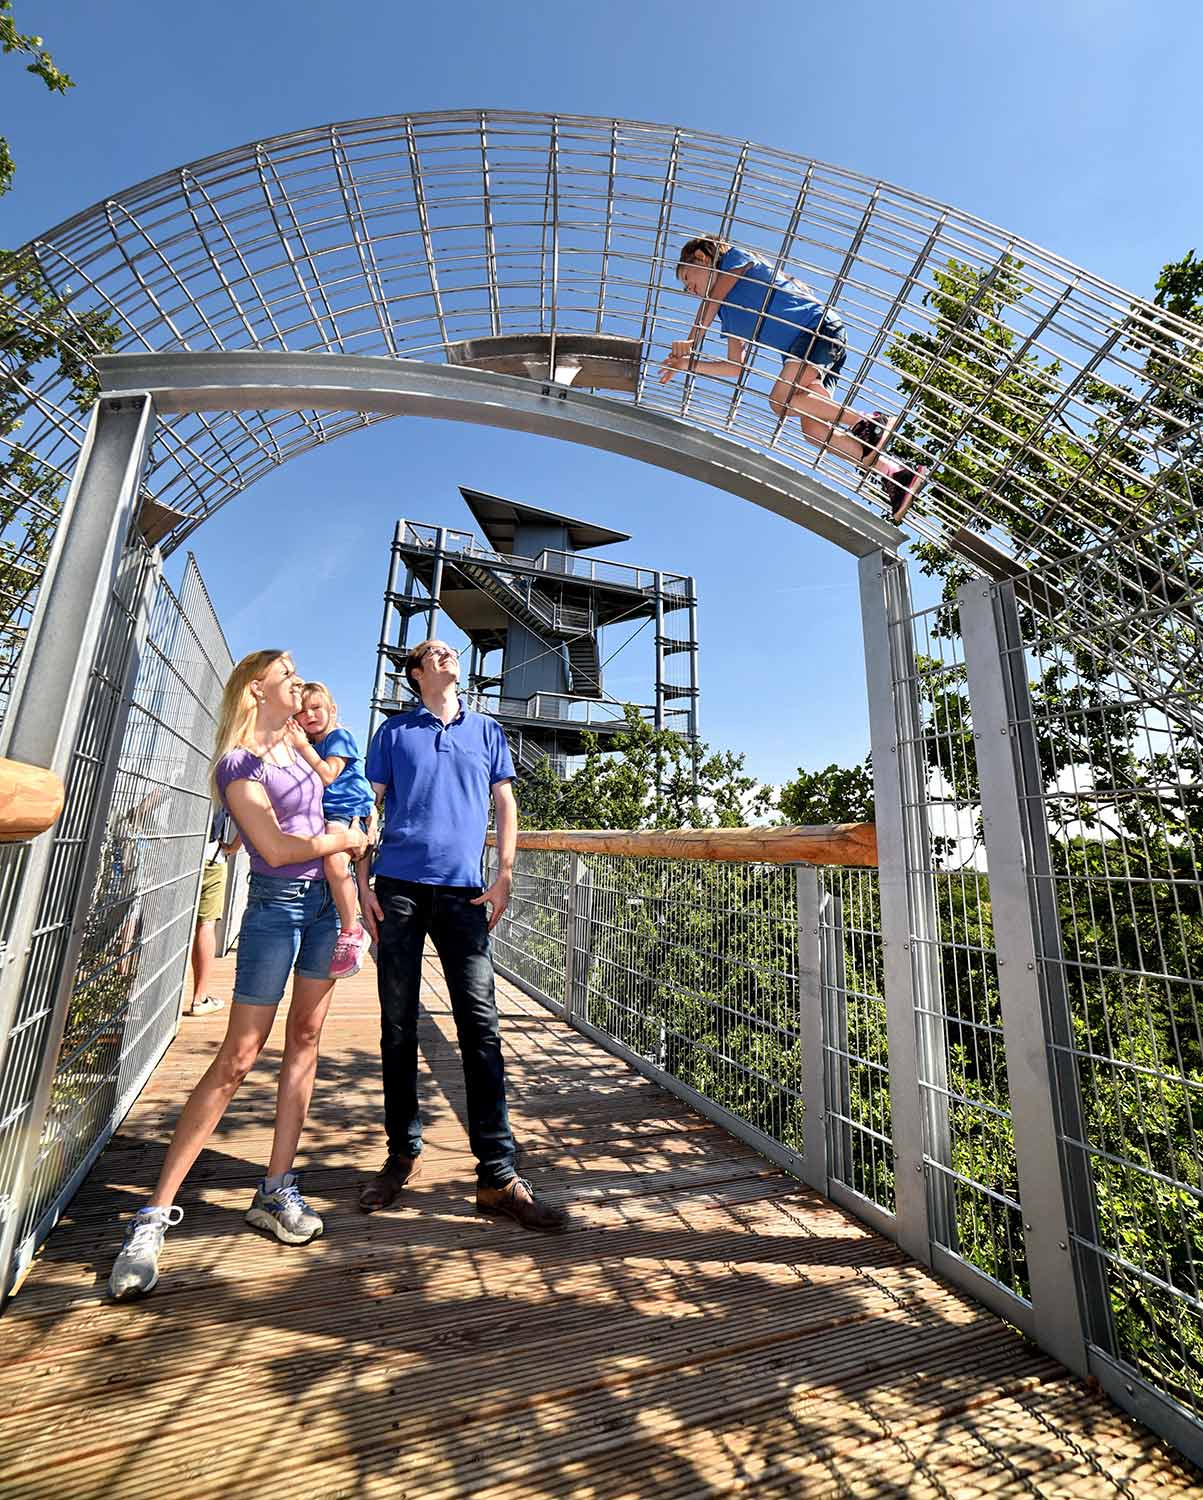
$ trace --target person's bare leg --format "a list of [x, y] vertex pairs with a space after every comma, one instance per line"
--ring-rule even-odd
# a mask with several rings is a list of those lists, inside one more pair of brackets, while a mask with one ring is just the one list
[[342, 930], [351, 931], [358, 926], [357, 885], [351, 871], [349, 856], [343, 851], [324, 857], [324, 872], [339, 919]]
[[277, 1178], [291, 1169], [311, 1099], [318, 1059], [320, 1036], [332, 995], [333, 981], [326, 979], [308, 979], [297, 976], [294, 980], [292, 999], [286, 1023], [285, 1046], [279, 1077], [275, 1126], [271, 1155], [266, 1174], [267, 1178]]
[[879, 452], [867, 466], [862, 443], [844, 428], [853, 427], [862, 415], [850, 408], [841, 411], [841, 403], [827, 395], [818, 368], [795, 360], [786, 362], [769, 398], [774, 411], [780, 416], [791, 413], [799, 416], [803, 432], [810, 441], [847, 457], [859, 467], [874, 471], [889, 479], [897, 466]]
[[194, 1088], [178, 1120], [158, 1181], [147, 1207], [166, 1207], [171, 1205], [188, 1172], [226, 1110], [230, 1101], [257, 1058], [274, 1021], [276, 1007], [251, 1005], [238, 1001], [232, 1005], [226, 1034], [215, 1058]]
[[202, 921], [197, 924], [191, 952], [191, 965], [193, 980], [192, 1007], [205, 998], [215, 958], [216, 939], [215, 934], [215, 923], [211, 921]]

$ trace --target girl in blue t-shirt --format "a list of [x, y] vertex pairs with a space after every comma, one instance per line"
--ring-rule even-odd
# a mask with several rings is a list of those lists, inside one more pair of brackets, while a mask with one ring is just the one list
[[[363, 773], [363, 761], [353, 734], [337, 722], [337, 706], [323, 682], [305, 682], [302, 691], [302, 707], [296, 719], [308, 742], [298, 746], [300, 755], [324, 783], [323, 808], [327, 831], [354, 826], [360, 820], [371, 841], [373, 836], [374, 802], [371, 788]], [[341, 852], [325, 858], [325, 875], [341, 922], [330, 970], [330, 978], [343, 978], [358, 972], [371, 940], [358, 918], [357, 888], [348, 856]]]
[[[881, 480], [895, 524], [901, 520], [926, 476], [926, 469], [903, 465], [882, 452], [895, 421], [876, 411], [867, 417], [832, 399], [846, 357], [847, 337], [841, 318], [817, 300], [803, 283], [781, 272], [757, 256], [714, 236], [688, 240], [681, 252], [676, 274], [686, 290], [701, 300], [688, 338], [674, 342], [661, 368], [661, 384], [670, 381], [679, 370], [738, 378], [745, 365], [749, 345], [767, 346], [781, 354], [782, 371], [768, 399], [779, 419], [792, 412], [800, 417], [803, 432], [812, 442], [835, 450]], [[727, 338], [729, 356], [724, 360], [698, 359], [695, 355], [716, 315]]]

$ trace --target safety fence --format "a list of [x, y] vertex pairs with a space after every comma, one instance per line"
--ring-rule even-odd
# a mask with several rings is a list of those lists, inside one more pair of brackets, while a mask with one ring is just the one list
[[[41, 903], [0, 1075], [0, 1224], [6, 1285], [15, 1282], [127, 1111], [175, 1033], [192, 933], [201, 857], [210, 819], [207, 775], [217, 703], [232, 660], [194, 559], [189, 558], [178, 596], [158, 575], [158, 556], [139, 542], [126, 551], [110, 598], [68, 775], [65, 810], [55, 829], [48, 876], [42, 892], [27, 891], [18, 875], [8, 875], [3, 888], [6, 933], [21, 902]], [[7, 853], [10, 870], [23, 857]]]
[[[1058, 595], [1034, 573], [1017, 582], [968, 581], [936, 608], [913, 608], [902, 563], [877, 553], [861, 569], [880, 867], [790, 865], [594, 853], [586, 835], [556, 835], [577, 849], [519, 849], [511, 904], [494, 935], [501, 970], [578, 1027], [998, 1311], [1196, 1459], [1203, 1455], [1203, 996], [1202, 761], [1194, 683], [1173, 675], [1156, 696], [1146, 674], [1124, 675], [1100, 628], [1074, 638], [1065, 616], [1106, 582], [1109, 554], [1098, 548], [1058, 563]], [[1148, 639], [1194, 627], [1197, 593], [1125, 574], [1113, 578], [1114, 631]]]

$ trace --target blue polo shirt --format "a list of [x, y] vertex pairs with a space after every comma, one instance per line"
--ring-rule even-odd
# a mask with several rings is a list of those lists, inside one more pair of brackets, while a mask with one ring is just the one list
[[390, 718], [380, 727], [369, 746], [365, 767], [368, 781], [386, 786], [381, 842], [374, 868], [375, 874], [424, 884], [481, 887], [481, 860], [488, 823], [490, 792], [495, 783], [514, 779], [514, 768], [503, 730], [495, 720], [466, 709], [461, 701], [458, 716], [446, 725], [424, 706]]
[[824, 309], [805, 284], [783, 273], [774, 274], [772, 266], [740, 249], [732, 247], [719, 258], [716, 268], [722, 272], [737, 272], [741, 276], [719, 306], [719, 320], [724, 333], [746, 342], [753, 339], [785, 355], [803, 332], [817, 330], [823, 320]]

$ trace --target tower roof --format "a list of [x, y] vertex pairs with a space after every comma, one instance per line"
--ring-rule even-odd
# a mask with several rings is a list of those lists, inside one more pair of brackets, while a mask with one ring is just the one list
[[462, 486], [460, 491], [474, 518], [492, 547], [498, 553], [512, 555], [517, 529], [525, 522], [562, 525], [567, 528], [568, 544], [573, 551], [591, 550], [601, 546], [630, 540], [630, 536], [595, 524]]

